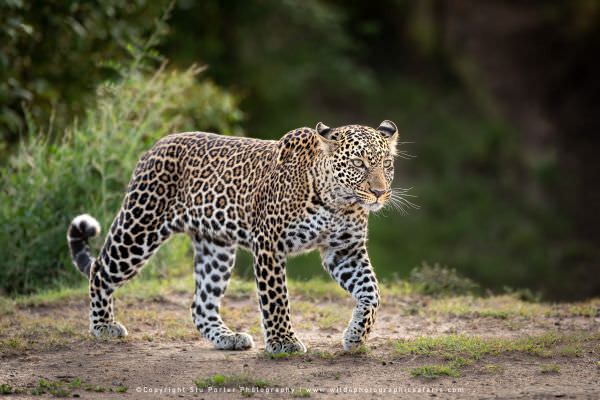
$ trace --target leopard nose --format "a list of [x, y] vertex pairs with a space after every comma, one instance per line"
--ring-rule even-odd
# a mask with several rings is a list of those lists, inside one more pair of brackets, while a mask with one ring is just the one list
[[370, 191], [378, 198], [385, 194], [388, 191], [386, 190], [372, 189], [371, 187]]

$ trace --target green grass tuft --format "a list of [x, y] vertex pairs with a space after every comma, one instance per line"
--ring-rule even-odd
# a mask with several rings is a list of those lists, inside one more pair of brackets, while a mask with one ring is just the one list
[[68, 386], [72, 389], [77, 389], [81, 388], [82, 384], [82, 382], [80, 378], [75, 378], [74, 380], [70, 382]]
[[67, 397], [71, 395], [70, 390], [64, 387], [62, 382], [56, 381], [51, 381], [44, 379], [40, 379], [36, 387], [31, 390], [31, 395], [38, 395], [49, 394], [55, 397]]
[[290, 352], [272, 353], [262, 352], [264, 353], [259, 353], [259, 357], [264, 358], [275, 360], [288, 359], [294, 357], [301, 357], [305, 355], [305, 353], [299, 352]]
[[495, 364], [487, 364], [483, 366], [484, 367], [480, 370], [484, 373], [489, 374], [498, 374], [502, 372], [503, 371], [503, 367], [499, 365]]
[[325, 360], [331, 361], [336, 359], [340, 353], [336, 353], [324, 350], [309, 350], [307, 354], [307, 356], [313, 356], [320, 359]]
[[268, 381], [261, 379], [253, 378], [247, 375], [227, 375], [217, 374], [206, 378], [199, 378], [193, 381], [197, 388], [202, 389], [206, 389], [210, 387], [252, 387], [263, 388], [272, 386]]
[[370, 354], [371, 351], [366, 345], [362, 344], [353, 349], [346, 352], [347, 354], [356, 355], [366, 355]]
[[[35, 396], [47, 394], [56, 397], [72, 397], [72, 390], [82, 389], [86, 391], [99, 393], [110, 392], [125, 393], [128, 388], [124, 386], [118, 386], [114, 388], [107, 388], [102, 386], [85, 383], [84, 384], [80, 378], [75, 378], [69, 384], [61, 381], [53, 381], [44, 379], [40, 379], [35, 387], [31, 389], [30, 394]], [[14, 394], [18, 392], [17, 390], [13, 390]]]
[[488, 297], [464, 296], [445, 297], [433, 299], [423, 311], [427, 315], [446, 315], [476, 318], [483, 317], [487, 317], [501, 319], [507, 319], [511, 317], [525, 317], [530, 318], [541, 315], [549, 315], [553, 313], [553, 307], [546, 304], [525, 302], [511, 295], [503, 295]]
[[515, 339], [497, 338], [484, 338], [475, 336], [459, 335], [435, 336], [424, 336], [409, 340], [401, 340], [396, 343], [396, 352], [401, 356], [412, 354], [417, 355], [436, 356], [451, 360], [461, 357], [476, 361], [487, 355], [496, 355], [507, 352], [521, 352], [537, 356], [545, 357], [556, 355], [577, 356], [581, 351], [581, 343], [590, 338], [587, 334], [558, 334], [551, 332], [538, 336], [529, 336]]
[[429, 379], [433, 379], [438, 378], [443, 376], [458, 377], [460, 376], [460, 372], [457, 369], [450, 365], [425, 365], [411, 369], [411, 375], [414, 377], [421, 377]]
[[311, 397], [311, 393], [308, 389], [304, 388], [299, 388], [301, 389], [297, 389], [292, 393], [292, 397], [299, 398], [306, 398]]
[[560, 369], [559, 365], [555, 364], [543, 364], [541, 365], [540, 366], [540, 372], [543, 374], [556, 374], [560, 373]]
[[[448, 366], [456, 370], [480, 360], [485, 356], [513, 352], [520, 352], [534, 356], [547, 358], [556, 356], [577, 357], [581, 355], [584, 342], [597, 339], [595, 335], [575, 333], [571, 334], [557, 334], [552, 332], [538, 336], [529, 336], [515, 339], [499, 338], [485, 338], [473, 336], [459, 335], [436, 336], [432, 337], [426, 336], [396, 342], [396, 352], [399, 356], [418, 355], [443, 359], [449, 362]], [[485, 372], [493, 372], [493, 367], [491, 369]]]
[[14, 390], [9, 384], [2, 383], [4, 384], [0, 384], [0, 394], [6, 395], [7, 394], [11, 394], [15, 391]]

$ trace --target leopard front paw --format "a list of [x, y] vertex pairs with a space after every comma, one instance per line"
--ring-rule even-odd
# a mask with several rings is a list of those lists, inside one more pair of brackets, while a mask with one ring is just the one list
[[344, 350], [349, 351], [354, 349], [366, 343], [366, 336], [352, 328], [347, 328], [343, 334], [342, 343]]
[[90, 328], [90, 332], [96, 337], [124, 337], [128, 335], [127, 329], [121, 324], [117, 322], [112, 322], [114, 323], [109, 323], [94, 325]]
[[270, 354], [293, 353], [306, 353], [306, 346], [298, 339], [294, 335], [286, 337], [280, 337], [267, 339], [266, 344], [265, 351]]

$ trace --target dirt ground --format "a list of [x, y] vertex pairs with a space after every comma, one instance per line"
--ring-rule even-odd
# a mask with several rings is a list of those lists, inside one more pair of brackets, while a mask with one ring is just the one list
[[[96, 340], [87, 336], [86, 295], [79, 294], [55, 301], [16, 305], [6, 308], [0, 318], [0, 383], [10, 387], [10, 398], [50, 397], [54, 395], [87, 398], [137, 398], [190, 397], [208, 399], [251, 397], [256, 398], [370, 398], [374, 397], [476, 399], [555, 398], [600, 399], [600, 316], [597, 301], [583, 304], [546, 305], [530, 304], [505, 297], [482, 300], [463, 298], [439, 300], [419, 296], [383, 295], [383, 304], [368, 346], [356, 352], [342, 352], [340, 338], [353, 304], [342, 296], [314, 297], [293, 292], [291, 301], [294, 323], [300, 337], [310, 350], [307, 354], [275, 358], [264, 355], [254, 294], [242, 293], [226, 298], [223, 305], [224, 319], [232, 328], [251, 332], [257, 346], [249, 351], [216, 351], [195, 333], [188, 310], [190, 293], [176, 291], [161, 296], [142, 298], [126, 296], [117, 301], [119, 320], [129, 328], [130, 336], [124, 340]], [[481, 352], [479, 341], [466, 351], [448, 343], [438, 352], [429, 353], [418, 346], [410, 352], [399, 351], [396, 343], [414, 344], [421, 337], [453, 337], [502, 340], [507, 344], [529, 337], [552, 337], [520, 350], [497, 347], [494, 352]], [[453, 359], [457, 374], [426, 377], [416, 372], [420, 366], [447, 365]], [[199, 387], [193, 382], [215, 376], [235, 377], [225, 388], [204, 384]], [[52, 386], [64, 388], [62, 392], [52, 391]]]

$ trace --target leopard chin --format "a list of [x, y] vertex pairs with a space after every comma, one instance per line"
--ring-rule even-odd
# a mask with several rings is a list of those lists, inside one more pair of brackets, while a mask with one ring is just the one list
[[371, 201], [370, 202], [360, 197], [356, 196], [355, 198], [356, 203], [364, 209], [369, 212], [376, 212], [380, 210], [384, 207], [385, 203], [379, 200]]
[[384, 205], [382, 203], [378, 202], [373, 202], [375, 203], [371, 203], [365, 204], [366, 203], [361, 204], [363, 208], [370, 212], [376, 212], [382, 209]]

